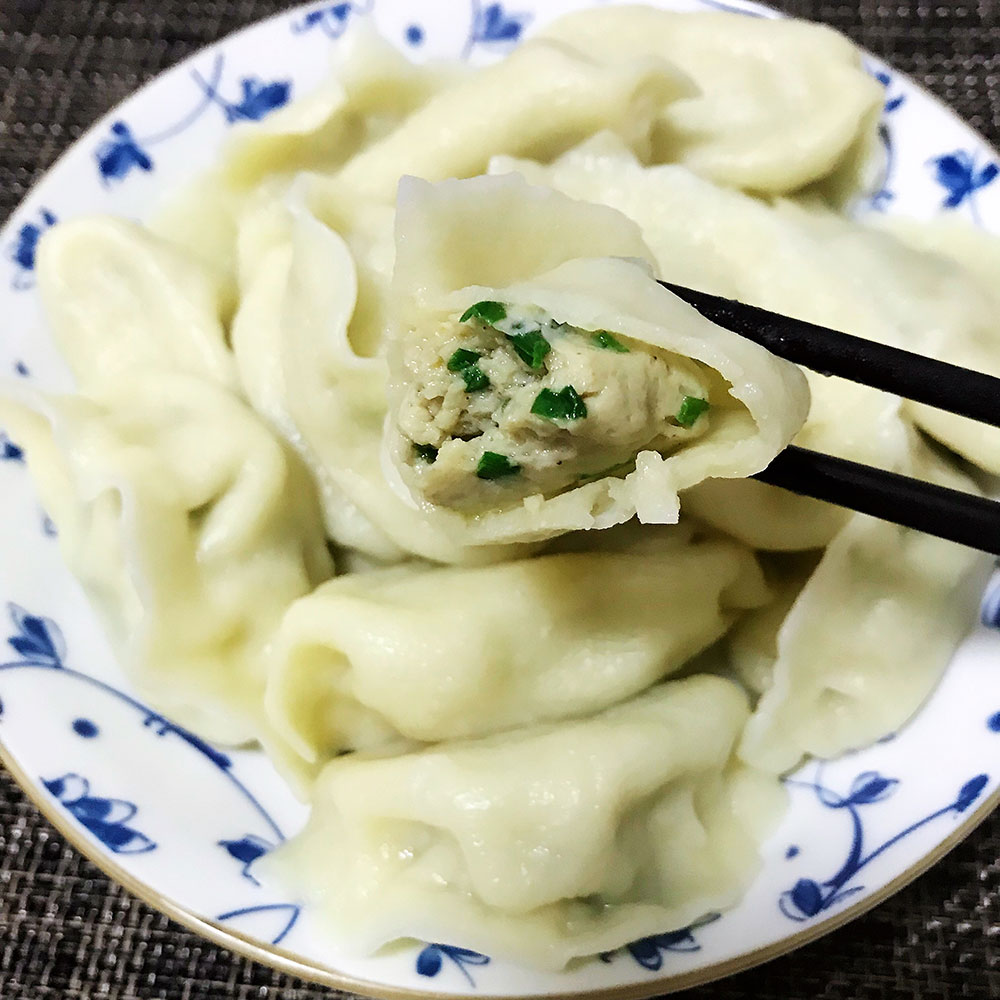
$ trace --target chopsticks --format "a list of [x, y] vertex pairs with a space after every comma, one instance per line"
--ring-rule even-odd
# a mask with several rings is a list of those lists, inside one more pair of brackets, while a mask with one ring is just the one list
[[[710, 320], [761, 345], [778, 356], [824, 375], [834, 375], [1000, 428], [1000, 379], [749, 305], [666, 282], [660, 282]], [[945, 487], [790, 445], [755, 479], [1000, 556], [1000, 503]]]
[[1000, 379], [896, 348], [731, 300], [665, 282], [659, 282], [711, 321], [765, 347], [773, 354], [827, 376], [834, 375], [995, 426], [1000, 426]]
[[795, 493], [823, 500], [996, 555], [1000, 555], [1000, 503], [935, 484], [794, 446], [788, 446], [767, 468], [752, 477]]

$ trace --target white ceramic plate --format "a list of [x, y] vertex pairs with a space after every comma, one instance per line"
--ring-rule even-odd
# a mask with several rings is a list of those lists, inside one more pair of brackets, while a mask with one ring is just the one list
[[[372, 959], [348, 958], [314, 929], [311, 914], [278, 889], [257, 883], [254, 861], [299, 827], [305, 814], [260, 752], [215, 750], [134, 698], [78, 588], [61, 565], [53, 530], [35, 498], [17, 444], [0, 435], [0, 756], [49, 818], [81, 851], [144, 899], [224, 946], [315, 980], [378, 996], [467, 994], [501, 996], [592, 994], [625, 997], [658, 994], [739, 970], [812, 939], [869, 907], [924, 869], [967, 833], [1000, 800], [1000, 635], [983, 626], [963, 645], [934, 696], [910, 726], [877, 746], [823, 766], [811, 763], [789, 780], [792, 806], [780, 829], [765, 846], [763, 870], [740, 907], [694, 928], [650, 938], [561, 974], [539, 974], [461, 948], [462, 941], [406, 944]], [[140, 218], [156, 198], [214, 158], [233, 122], [260, 118], [320, 81], [326, 71], [329, 46], [355, 18], [372, 16], [383, 33], [416, 59], [442, 55], [484, 62], [500, 57], [535, 27], [587, 0], [514, 0], [510, 5], [469, 0], [347, 0], [301, 7], [206, 49], [139, 92], [83, 137], [26, 199], [0, 236], [6, 255], [0, 262], [0, 374], [62, 388], [68, 377], [46, 334], [34, 288], [34, 250], [42, 230], [73, 216], [99, 211]], [[1000, 185], [993, 153], [978, 136], [915, 85], [872, 60], [870, 68], [887, 87], [882, 139], [888, 155], [885, 177], [869, 209], [927, 217], [944, 208], [1000, 231]], [[758, 5], [700, 0], [659, 0], [668, 9], [732, 9], [754, 16], [776, 16]], [[984, 601], [984, 621], [1000, 620], [1000, 586]]]

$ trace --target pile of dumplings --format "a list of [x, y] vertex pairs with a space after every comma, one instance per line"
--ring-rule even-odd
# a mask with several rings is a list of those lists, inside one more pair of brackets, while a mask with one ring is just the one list
[[99, 216], [62, 223], [42, 240], [38, 270], [49, 326], [79, 391], [3, 400], [0, 421], [22, 447], [69, 567], [83, 583], [139, 690], [160, 710], [210, 740], [261, 744], [313, 810], [305, 829], [268, 861], [273, 876], [293, 882], [345, 947], [370, 952], [398, 938], [444, 941], [547, 969], [684, 926], [739, 901], [759, 867], [759, 847], [786, 805], [780, 778], [809, 755], [826, 758], [870, 744], [905, 723], [928, 696], [973, 617], [969, 596], [984, 560], [963, 547], [771, 488], [752, 479], [790, 442], [975, 493], [953, 455], [1000, 474], [1000, 432], [858, 385], [807, 373], [704, 319], [656, 282], [658, 277], [1000, 375], [1000, 293], [982, 261], [1000, 258], [987, 236], [937, 224], [852, 222], [849, 208], [871, 178], [883, 92], [849, 42], [829, 29], [797, 21], [670, 13], [642, 7], [600, 7], [559, 19], [489, 68], [410, 64], [360, 20], [337, 46], [333, 77], [315, 93], [234, 135], [216, 167], [176, 194], [148, 225]]

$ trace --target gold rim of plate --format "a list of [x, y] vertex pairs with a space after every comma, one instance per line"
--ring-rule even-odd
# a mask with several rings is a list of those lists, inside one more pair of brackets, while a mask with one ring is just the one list
[[[298, 976], [304, 980], [382, 1000], [420, 1000], [447, 995], [437, 989], [417, 990], [392, 986], [350, 976], [291, 951], [259, 941], [196, 914], [182, 904], [158, 892], [122, 868], [84, 834], [70, 818], [52, 804], [0, 740], [0, 761], [37, 809], [80, 854], [138, 899], [213, 943], [276, 970]], [[677, 992], [740, 973], [804, 946], [870, 910], [923, 874], [970, 834], [1000, 803], [1000, 786], [960, 826], [896, 878], [835, 915], [769, 945], [690, 972], [616, 987], [558, 993], [518, 994], [516, 1000], [575, 1000], [641, 1000], [663, 994]], [[510, 994], [477, 993], [473, 994], [482, 1000], [509, 1000]]]

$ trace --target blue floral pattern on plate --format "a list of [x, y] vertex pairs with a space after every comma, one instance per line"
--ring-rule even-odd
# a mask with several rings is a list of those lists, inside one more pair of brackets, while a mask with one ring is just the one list
[[22, 448], [15, 443], [4, 433], [0, 431], [0, 461], [13, 462], [23, 462], [24, 456]]
[[886, 69], [868, 70], [885, 90], [885, 96], [881, 119], [878, 126], [878, 138], [883, 150], [883, 165], [876, 192], [871, 197], [870, 208], [884, 212], [895, 196], [891, 187], [896, 167], [896, 152], [891, 121], [891, 116], [902, 107], [906, 99], [905, 93], [898, 91], [893, 74]]
[[336, 39], [342, 36], [355, 16], [369, 13], [373, 6], [373, 0], [365, 0], [359, 3], [352, 0], [341, 0], [341, 2], [327, 3], [308, 12], [302, 17], [291, 22], [292, 32], [299, 34], [316, 30], [320, 30], [331, 39]]
[[503, 3], [495, 2], [484, 4], [477, 0], [472, 0], [471, 11], [471, 24], [463, 56], [467, 56], [476, 45], [505, 47], [516, 44], [533, 17], [529, 12], [509, 10]]
[[[281, 829], [257, 798], [233, 773], [233, 762], [230, 756], [121, 691], [105, 682], [66, 666], [67, 648], [61, 629], [52, 619], [32, 613], [14, 603], [8, 603], [7, 610], [13, 629], [5, 641], [18, 657], [14, 660], [0, 663], [0, 676], [8, 672], [29, 669], [40, 669], [80, 681], [138, 711], [142, 726], [152, 730], [157, 737], [176, 736], [195, 751], [200, 759], [209, 763], [250, 805], [259, 818], [263, 820], [274, 840], [250, 833], [236, 839], [217, 842], [232, 858], [241, 864], [240, 875], [255, 886], [261, 885], [250, 869], [257, 860], [285, 839]], [[94, 838], [115, 855], [145, 853], [155, 850], [157, 842], [131, 824], [140, 809], [133, 801], [91, 794], [89, 780], [74, 771], [56, 777], [39, 779], [41, 784]], [[215, 918], [221, 922], [259, 913], [284, 915], [271, 942], [283, 940], [298, 919], [300, 906], [294, 903], [266, 903], [221, 914]], [[101, 730], [91, 719], [77, 718], [72, 721], [73, 733], [84, 739], [94, 739]], [[0, 722], [4, 714], [4, 705], [0, 701]]]
[[111, 851], [117, 854], [139, 853], [154, 850], [157, 845], [146, 835], [127, 825], [135, 816], [138, 810], [134, 803], [119, 799], [100, 797], [91, 794], [89, 782], [78, 774], [70, 773], [54, 779], [42, 779], [42, 784], [71, 814], [74, 818]]
[[260, 858], [273, 849], [275, 845], [267, 840], [252, 834], [248, 834], [237, 840], [219, 840], [218, 845], [224, 848], [229, 855], [242, 865], [241, 874], [256, 885], [260, 884], [251, 871], [253, 864]]
[[[664, 953], [677, 952], [697, 952], [702, 948], [694, 934], [696, 930], [719, 919], [721, 915], [713, 912], [688, 927], [640, 939], [629, 944], [623, 949], [637, 964], [648, 971], [657, 972], [661, 971], [664, 965]], [[598, 957], [605, 963], [611, 962], [615, 953], [602, 953]]]
[[8, 255], [15, 267], [11, 285], [18, 290], [23, 290], [33, 287], [37, 251], [42, 235], [56, 224], [58, 220], [55, 214], [43, 206], [33, 219], [23, 223], [18, 227], [16, 239], [8, 249]]
[[237, 82], [238, 92], [233, 99], [226, 98], [221, 90], [225, 67], [225, 56], [221, 54], [215, 58], [211, 73], [206, 77], [196, 68], [189, 74], [201, 95], [194, 107], [181, 118], [161, 131], [141, 137], [137, 136], [130, 125], [123, 120], [114, 121], [110, 127], [110, 135], [98, 144], [95, 155], [101, 180], [107, 186], [123, 180], [136, 170], [149, 174], [156, 168], [150, 149], [179, 135], [195, 124], [210, 107], [217, 106], [222, 110], [226, 122], [231, 125], [241, 121], [258, 121], [288, 103], [292, 96], [293, 83], [290, 79], [263, 80], [254, 75], [243, 76]]
[[928, 166], [932, 169], [936, 183], [945, 189], [946, 193], [941, 206], [946, 209], [955, 209], [964, 204], [968, 206], [971, 218], [978, 225], [982, 225], [976, 202], [976, 193], [994, 182], [1000, 172], [1000, 166], [992, 160], [980, 166], [977, 161], [976, 154], [967, 150], [960, 149], [934, 157], [929, 161]]
[[470, 986], [475, 987], [475, 982], [467, 967], [484, 966], [490, 963], [489, 957], [473, 950], [436, 943], [431, 943], [423, 947], [416, 957], [415, 969], [418, 975], [425, 977], [436, 977], [442, 970], [447, 960], [459, 970]]
[[787, 786], [812, 790], [821, 804], [828, 809], [843, 812], [849, 817], [851, 839], [846, 859], [836, 873], [821, 882], [811, 878], [800, 878], [792, 888], [782, 893], [778, 904], [782, 913], [793, 921], [804, 922], [850, 897], [865, 890], [865, 886], [859, 883], [849, 885], [860, 871], [885, 852], [924, 826], [950, 813], [959, 814], [968, 810], [978, 799], [990, 780], [987, 774], [977, 774], [964, 783], [952, 801], [907, 826], [875, 848], [866, 850], [864, 842], [864, 822], [861, 810], [889, 799], [896, 791], [900, 783], [898, 779], [886, 777], [875, 771], [866, 771], [857, 775], [846, 794], [838, 793], [822, 783], [823, 765], [817, 765], [815, 778], [811, 781], [796, 778], [787, 780]]

